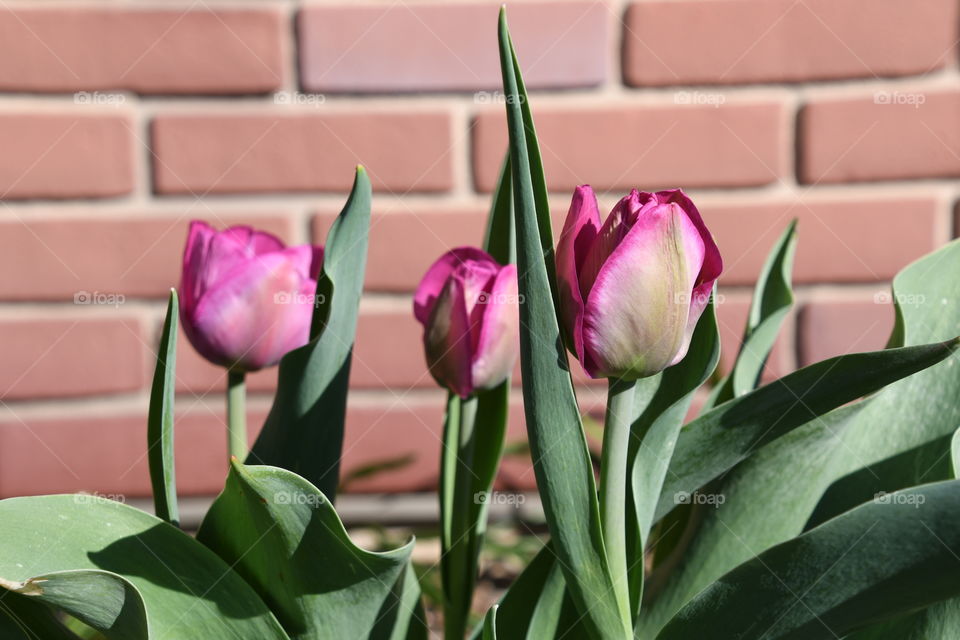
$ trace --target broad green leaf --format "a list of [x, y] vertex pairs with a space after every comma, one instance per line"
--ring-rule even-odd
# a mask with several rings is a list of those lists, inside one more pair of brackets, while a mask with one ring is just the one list
[[[838, 408], [765, 445], [729, 472], [711, 491], [724, 499], [716, 508], [706, 509], [697, 535], [660, 595], [642, 617], [641, 633], [651, 634], [700, 591], [728, 571], [757, 554], [802, 533], [831, 484], [861, 470], [952, 434], [960, 423], [960, 371], [954, 354], [943, 361], [886, 387], [861, 403]], [[956, 241], [908, 266], [894, 281], [894, 299], [897, 303], [898, 326], [891, 344], [915, 345], [953, 339], [960, 324], [960, 246]], [[699, 450], [700, 463], [712, 466], [713, 450]], [[869, 368], [852, 373], [865, 378], [873, 374]], [[692, 464], [698, 450], [691, 447], [688, 464]], [[716, 409], [750, 398], [750, 393]]]
[[552, 547], [564, 572], [569, 589], [593, 636], [600, 638], [625, 638], [629, 633], [629, 612], [619, 608], [603, 546], [595, 481], [558, 324], [555, 299], [553, 251], [546, 191], [529, 105], [502, 9], [500, 16], [499, 40], [510, 144], [520, 292], [525, 302], [520, 305], [521, 333], [520, 349], [526, 421], [536, 477], [551, 535]]
[[353, 544], [332, 505], [320, 491], [303, 478], [285, 469], [265, 466], [246, 466], [234, 461], [224, 489], [205, 516], [196, 539], [213, 550], [247, 580], [270, 607], [292, 639], [357, 638], [389, 638], [397, 619], [410, 614], [400, 609], [403, 599], [398, 591], [403, 586], [413, 542], [390, 552], [376, 553], [363, 550]]
[[834, 639], [874, 622], [881, 621], [960, 594], [960, 563], [954, 550], [960, 548], [960, 481], [948, 481], [905, 490], [853, 509], [796, 538], [772, 547], [726, 574], [690, 601], [657, 636], [658, 640], [685, 640], [691, 638], [731, 639]]
[[956, 352], [959, 342], [955, 339], [947, 342], [839, 356], [806, 367], [719, 406], [689, 423], [682, 431], [657, 510], [658, 518], [675, 506], [674, 497], [678, 492], [689, 494], [732, 468], [759, 448], [837, 407], [862, 397], [896, 381], [941, 362]]
[[951, 442], [950, 446], [951, 450], [951, 460], [954, 477], [960, 477], [960, 428], [957, 429], [951, 438]]
[[59, 572], [33, 577], [23, 582], [11, 583], [0, 582], [0, 587], [69, 614], [114, 640], [141, 640], [149, 637], [145, 605], [137, 588], [124, 578], [111, 572], [95, 570], [76, 570]]
[[791, 275], [796, 246], [796, 222], [794, 218], [780, 237], [768, 256], [760, 273], [753, 296], [739, 352], [730, 372], [712, 391], [704, 410], [746, 393], [755, 388], [759, 383], [763, 368], [774, 345], [783, 321], [793, 304], [792, 280]]
[[[69, 571], [81, 572], [100, 571], [119, 575], [140, 594], [149, 632], [148, 640], [163, 638], [193, 639], [220, 638], [260, 640], [288, 638], [275, 618], [254, 590], [214, 553], [168, 523], [129, 506], [94, 496], [78, 495], [56, 495], [0, 500], [0, 537], [4, 542], [4, 552], [0, 557], [0, 574], [5, 584], [20, 583]], [[102, 581], [90, 594], [89, 602], [65, 586], [69, 578], [56, 577], [60, 603], [70, 601], [75, 616], [82, 608], [91, 619], [102, 618], [110, 607], [104, 601]], [[120, 613], [139, 604], [125, 600], [133, 593], [127, 588]], [[119, 602], [120, 591], [115, 588], [112, 595], [114, 610]]]
[[638, 381], [652, 386], [654, 390], [643, 411], [632, 425], [629, 458], [632, 462], [631, 483], [632, 510], [635, 517], [628, 527], [628, 538], [634, 561], [630, 573], [630, 590], [632, 611], [637, 612], [642, 594], [644, 564], [642, 560], [659, 498], [679, 433], [695, 392], [709, 377], [716, 367], [720, 351], [720, 344], [714, 305], [712, 300], [698, 322], [686, 357], [678, 364], [665, 370], [658, 376]]
[[371, 200], [370, 181], [364, 169], [358, 166], [352, 191], [344, 208], [329, 231], [324, 249], [323, 267], [317, 283], [317, 303], [308, 344], [287, 354], [280, 363], [277, 393], [269, 415], [247, 461], [252, 464], [268, 464], [291, 470], [310, 481], [333, 501], [337, 490], [351, 358], [366, 262]]
[[497, 611], [498, 605], [494, 604], [490, 609], [484, 618], [483, 633], [483, 640], [497, 640], [497, 633], [496, 629], [497, 621]]
[[158, 517], [176, 526], [179, 522], [174, 459], [174, 407], [177, 331], [179, 314], [177, 292], [171, 289], [167, 311], [159, 345], [148, 414], [148, 458], [155, 512]]
[[81, 637], [74, 633], [58, 619], [58, 613], [36, 599], [10, 592], [0, 593], [0, 638], [7, 640], [81, 640]]

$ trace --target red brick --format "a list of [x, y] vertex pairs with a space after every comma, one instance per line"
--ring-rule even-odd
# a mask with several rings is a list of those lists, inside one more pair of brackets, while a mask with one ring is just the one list
[[79, 114], [75, 111], [70, 113], [24, 113], [6, 112], [0, 115], [0, 137], [4, 142], [4, 151], [0, 159], [0, 199], [47, 198], [96, 198], [128, 194], [134, 186], [134, 140], [129, 120], [125, 115], [109, 114]]
[[[369, 291], [412, 291], [430, 266], [440, 255], [457, 246], [479, 246], [482, 242], [485, 225], [486, 213], [475, 209], [463, 210], [449, 210], [411, 211], [405, 208], [397, 211], [374, 213], [371, 221], [369, 254], [366, 272], [366, 286]], [[315, 244], [323, 244], [329, 228], [337, 214], [333, 212], [322, 212], [315, 217], [313, 235]]]
[[344, 191], [350, 188], [354, 175], [353, 166], [360, 163], [368, 170], [375, 189], [393, 191], [445, 191], [451, 187], [453, 154], [449, 115], [441, 112], [407, 113], [352, 113], [289, 116], [274, 112], [260, 115], [160, 116], [153, 123], [153, 143], [157, 159], [154, 172], [155, 186], [158, 193], [241, 193], [299, 191]]
[[[727, 104], [719, 106], [689, 105], [676, 106], [637, 104], [613, 108], [536, 110], [535, 117], [548, 186], [551, 190], [570, 191], [578, 185], [588, 183], [599, 189], [628, 189], [638, 185], [647, 189], [659, 187], [738, 187], [770, 184], [781, 175], [785, 140], [781, 130], [782, 106], [775, 103]], [[487, 112], [477, 118], [473, 135], [474, 177], [479, 190], [491, 191], [494, 187], [507, 141], [504, 117], [500, 112]]]
[[943, 67], [951, 55], [957, 35], [957, 3], [953, 0], [826, 0], [704, 0], [680, 2], [662, 0], [633, 3], [627, 11], [624, 32], [624, 76], [630, 85], [719, 84], [821, 80], [921, 74]]
[[214, 10], [204, 6], [196, 9], [132, 10], [120, 8], [76, 8], [6, 9], [0, 13], [0, 90], [12, 91], [66, 92], [84, 90], [128, 90], [145, 93], [250, 93], [270, 91], [281, 86], [284, 65], [282, 45], [285, 26], [279, 12], [272, 10]]
[[800, 114], [800, 179], [807, 183], [830, 183], [960, 176], [960, 117], [960, 92], [939, 93], [900, 90], [896, 91], [881, 91], [864, 98], [812, 102]]
[[883, 349], [888, 341], [894, 322], [894, 313], [888, 293], [878, 293], [872, 300], [817, 300], [803, 306], [799, 316], [799, 354], [802, 367], [838, 355]]
[[[144, 387], [146, 342], [140, 324], [136, 319], [116, 310], [116, 317], [90, 319], [75, 313], [71, 317], [55, 319], [27, 318], [11, 318], [0, 321], [0, 352], [4, 353], [0, 371], [0, 401], [39, 398], [93, 395], [138, 390]], [[78, 312], [86, 307], [77, 306]]]
[[[500, 89], [501, 77], [496, 39], [497, 5], [491, 3], [423, 4], [380, 6], [356, 6], [340, 5], [307, 7], [300, 13], [299, 26], [301, 80], [306, 89], [331, 92], [446, 91], [455, 90]], [[542, 2], [511, 5], [509, 15], [513, 39], [524, 64], [525, 79], [529, 88], [594, 86], [605, 81], [609, 45], [607, 35], [608, 9], [603, 2]]]
[[134, 212], [115, 219], [92, 216], [88, 213], [73, 214], [69, 217], [44, 217], [35, 213], [16, 217], [0, 223], [0, 300], [71, 300], [78, 291], [117, 293], [132, 297], [166, 297], [170, 287], [179, 285], [183, 250], [190, 217], [203, 218], [220, 229], [233, 224], [247, 223], [289, 239], [291, 230], [288, 220], [277, 216], [242, 214], [218, 215], [203, 207], [195, 207], [181, 214], [146, 217]]
[[937, 206], [936, 200], [919, 197], [889, 197], [884, 199], [828, 200], [801, 197], [792, 201], [738, 203], [697, 201], [725, 259], [724, 272], [720, 280], [724, 284], [753, 284], [769, 251], [791, 219], [798, 218], [798, 245], [794, 273], [794, 282], [862, 282], [887, 280], [910, 262], [934, 249]]

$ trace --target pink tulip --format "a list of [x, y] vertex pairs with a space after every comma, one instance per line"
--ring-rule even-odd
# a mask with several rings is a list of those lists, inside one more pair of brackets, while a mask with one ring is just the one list
[[483, 250], [462, 246], [446, 253], [431, 266], [418, 286], [414, 300], [414, 315], [424, 328], [424, 343], [427, 362], [431, 373], [438, 383], [464, 398], [479, 390], [491, 389], [505, 380], [512, 370], [518, 353], [519, 323], [517, 271], [514, 264], [502, 266]]
[[316, 279], [322, 264], [322, 248], [308, 245], [287, 247], [273, 235], [244, 226], [235, 226], [219, 232], [202, 221], [192, 221], [184, 254], [181, 288], [181, 318], [186, 335], [199, 353], [212, 362], [241, 372], [252, 371], [276, 364], [285, 353], [307, 344], [315, 299]]
[[714, 283], [722, 271], [722, 258], [694, 203], [680, 189], [653, 193], [633, 191], [618, 203], [601, 227], [596, 195], [586, 184], [576, 189], [558, 246], [556, 256], [562, 320], [566, 340], [586, 371], [593, 377], [633, 379], [650, 376], [678, 362], [686, 355], [694, 328], [708, 302]]

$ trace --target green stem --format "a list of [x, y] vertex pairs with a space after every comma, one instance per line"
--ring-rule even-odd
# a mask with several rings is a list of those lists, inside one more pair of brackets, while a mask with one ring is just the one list
[[466, 632], [476, 576], [476, 562], [471, 533], [474, 523], [471, 516], [476, 497], [472, 493], [474, 487], [472, 467], [475, 447], [474, 428], [477, 411], [477, 397], [452, 400], [459, 405], [456, 412], [449, 412], [444, 437], [445, 458], [443, 462], [445, 481], [442, 489], [441, 506], [446, 512], [443, 516], [447, 534], [444, 541], [442, 559], [446, 606], [444, 612], [444, 636], [446, 640], [462, 640]]
[[228, 370], [227, 395], [228, 454], [231, 458], [235, 457], [241, 462], [246, 459], [248, 452], [245, 405], [246, 401], [245, 371]]
[[626, 529], [625, 516], [628, 461], [628, 451], [632, 414], [635, 381], [627, 381], [610, 378], [601, 458], [600, 481], [600, 506], [604, 545], [618, 604], [626, 620], [630, 620], [629, 605], [629, 590], [626, 544]]

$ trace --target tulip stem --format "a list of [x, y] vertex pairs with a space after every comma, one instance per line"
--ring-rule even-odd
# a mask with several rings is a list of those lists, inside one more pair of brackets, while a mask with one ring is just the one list
[[228, 439], [228, 453], [230, 458], [235, 458], [242, 462], [246, 459], [248, 452], [246, 421], [246, 399], [245, 372], [231, 369], [228, 373], [227, 390], [227, 417]]
[[635, 381], [610, 378], [601, 457], [600, 480], [600, 508], [604, 545], [618, 604], [625, 619], [630, 620], [625, 515], [628, 460], [627, 454], [633, 414], [633, 402]]

